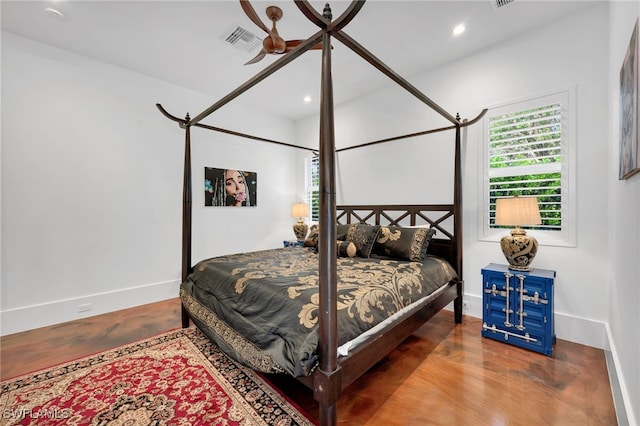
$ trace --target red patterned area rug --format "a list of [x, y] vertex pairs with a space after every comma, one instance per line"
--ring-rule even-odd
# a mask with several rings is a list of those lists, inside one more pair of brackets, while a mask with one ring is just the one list
[[253, 371], [236, 363], [224, 354], [195, 327], [164, 333], [159, 336], [0, 383], [0, 425], [251, 425], [314, 425], [310, 419]]

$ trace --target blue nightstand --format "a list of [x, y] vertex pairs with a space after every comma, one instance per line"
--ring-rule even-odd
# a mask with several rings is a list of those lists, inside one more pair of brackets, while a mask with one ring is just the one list
[[551, 357], [556, 339], [554, 327], [553, 291], [556, 272], [551, 270], [537, 269], [527, 272], [510, 270], [506, 265], [492, 263], [482, 269], [483, 287], [483, 315], [482, 336], [545, 354]]
[[288, 247], [303, 247], [303, 241], [299, 241], [295, 240], [289, 241], [285, 240], [284, 242], [283, 240], [283, 245], [285, 248]]

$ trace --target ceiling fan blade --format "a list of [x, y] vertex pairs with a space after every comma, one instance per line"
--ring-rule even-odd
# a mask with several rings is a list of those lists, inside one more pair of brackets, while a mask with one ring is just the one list
[[261, 50], [256, 56], [249, 61], [244, 64], [245, 65], [253, 64], [258, 62], [263, 59], [266, 55], [267, 53], [263, 50]]
[[[306, 40], [287, 40], [286, 43], [286, 50], [288, 53], [291, 49], [292, 50]], [[322, 43], [319, 43], [310, 48], [310, 50], [322, 50]]]
[[293, 49], [302, 43], [305, 40], [287, 40], [286, 43], [286, 51], [289, 51]]
[[245, 13], [251, 21], [264, 31], [271, 36], [273, 35], [271, 30], [261, 21], [256, 12], [248, 0], [240, 0], [240, 4]]

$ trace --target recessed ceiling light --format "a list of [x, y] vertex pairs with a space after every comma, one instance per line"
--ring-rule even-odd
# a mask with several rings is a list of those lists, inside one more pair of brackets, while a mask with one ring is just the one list
[[456, 26], [455, 26], [452, 32], [453, 35], [456, 36], [461, 34], [465, 32], [466, 29], [465, 24], [460, 24]]
[[311, 97], [307, 95], [308, 96], [303, 97], [305, 98], [303, 99], [305, 103], [307, 103], [311, 102]]
[[59, 18], [64, 18], [65, 16], [62, 12], [57, 9], [49, 7], [44, 10], [51, 15], [56, 17]]

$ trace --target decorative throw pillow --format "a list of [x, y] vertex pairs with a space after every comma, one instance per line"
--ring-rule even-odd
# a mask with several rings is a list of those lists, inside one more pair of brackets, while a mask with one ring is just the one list
[[338, 224], [336, 229], [336, 233], [339, 238], [337, 239], [346, 240], [346, 235], [348, 231], [348, 229], [353, 225], [351, 224]]
[[370, 257], [371, 253], [380, 229], [380, 225], [370, 225], [357, 223], [349, 225], [346, 235], [347, 235], [346, 240], [354, 243], [357, 250], [357, 256], [366, 258]]
[[337, 240], [337, 253], [338, 257], [355, 257], [357, 250], [355, 245], [353, 242]]
[[397, 226], [382, 226], [373, 249], [373, 253], [389, 257], [400, 260], [421, 261], [425, 258], [429, 243], [436, 230], [433, 228], [409, 228]]
[[306, 247], [310, 247], [317, 248], [318, 244], [319, 229], [318, 225], [312, 225], [309, 232], [308, 236], [304, 239], [303, 245]]
[[[344, 241], [345, 237], [344, 234], [341, 239], [339, 235], [336, 242], [337, 244], [337, 255], [340, 257], [355, 257], [357, 250], [354, 242]], [[302, 244], [306, 247], [318, 248], [319, 226], [317, 225], [312, 225], [308, 235]]]

